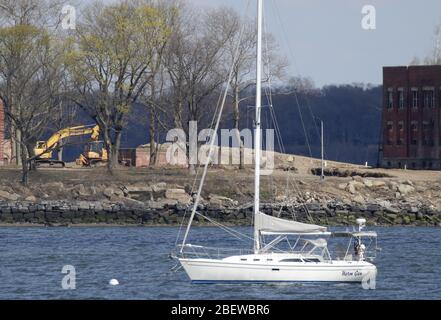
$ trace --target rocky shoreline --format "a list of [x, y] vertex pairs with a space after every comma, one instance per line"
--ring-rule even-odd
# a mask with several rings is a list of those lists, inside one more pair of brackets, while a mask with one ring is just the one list
[[[51, 226], [100, 225], [123, 226], [177, 226], [182, 222], [185, 214], [190, 212], [190, 206], [179, 203], [132, 204], [96, 201], [42, 201], [37, 203], [22, 201], [24, 202], [0, 202], [0, 226], [29, 226], [38, 225]], [[261, 209], [264, 213], [287, 218], [293, 218], [301, 222], [310, 222], [330, 226], [343, 226], [354, 225], [357, 218], [364, 217], [370, 226], [392, 226], [396, 225], [413, 226], [441, 226], [441, 214], [429, 207], [418, 208], [410, 206], [396, 207], [389, 203], [351, 204], [345, 204], [335, 200], [325, 204], [321, 203], [309, 203], [305, 205], [267, 204], [262, 204]], [[242, 206], [210, 205], [200, 204], [198, 212], [202, 215], [227, 225], [244, 226], [250, 225], [253, 211], [252, 204], [250, 203]], [[210, 225], [209, 221], [200, 216], [195, 216], [195, 225], [205, 226]], [[224, 198], [217, 198], [223, 201], [228, 201]]]
[[[32, 188], [5, 184], [0, 188], [0, 226], [131, 226], [179, 226], [192, 207], [193, 199], [189, 185], [182, 186], [165, 182], [97, 183], [72, 183], [50, 182], [45, 184], [44, 191], [37, 187]], [[370, 226], [441, 226], [441, 209], [437, 194], [439, 187], [436, 183], [429, 188], [408, 180], [381, 179], [372, 179], [355, 176], [347, 179], [328, 180], [325, 184], [302, 180], [297, 181], [304, 191], [301, 195], [279, 195], [261, 205], [261, 211], [271, 215], [329, 226], [343, 226], [354, 225], [357, 218], [364, 217]], [[218, 184], [204, 194], [197, 211], [202, 215], [195, 218], [195, 225], [205, 226], [212, 225], [208, 220], [212, 219], [227, 225], [246, 226], [252, 223], [252, 194], [236, 186], [220, 190]], [[236, 199], [224, 196], [227, 191], [234, 195]], [[224, 195], [213, 193], [222, 191]]]

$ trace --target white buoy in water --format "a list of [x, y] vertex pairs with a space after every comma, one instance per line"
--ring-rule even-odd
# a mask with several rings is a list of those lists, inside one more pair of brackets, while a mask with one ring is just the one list
[[119, 283], [117, 279], [111, 279], [109, 282], [110, 285], [115, 286], [119, 285]]

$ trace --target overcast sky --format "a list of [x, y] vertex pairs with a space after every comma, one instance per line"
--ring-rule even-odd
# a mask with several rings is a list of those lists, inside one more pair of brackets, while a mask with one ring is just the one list
[[[433, 32], [436, 24], [441, 23], [441, 0], [436, 0], [303, 0], [265, 0], [265, 13], [269, 29], [278, 38], [282, 52], [291, 62], [290, 75], [310, 76], [317, 85], [359, 82], [378, 84], [382, 83], [382, 66], [397, 65], [408, 65], [414, 56], [424, 57], [430, 52], [433, 41]], [[206, 7], [231, 6], [244, 13], [248, 0], [186, 0], [196, 5]], [[373, 5], [376, 9], [376, 30], [365, 31], [361, 26], [363, 5]], [[247, 16], [255, 16], [256, 0], [251, 0], [251, 6]]]

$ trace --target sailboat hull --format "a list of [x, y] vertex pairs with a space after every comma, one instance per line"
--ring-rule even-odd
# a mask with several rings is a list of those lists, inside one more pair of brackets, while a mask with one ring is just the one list
[[375, 280], [377, 272], [376, 268], [373, 264], [362, 261], [340, 261], [309, 263], [270, 263], [250, 261], [244, 262], [233, 258], [223, 259], [225, 260], [207, 259], [179, 259], [179, 260], [192, 282], [208, 283], [217, 282], [349, 282], [360, 283]]

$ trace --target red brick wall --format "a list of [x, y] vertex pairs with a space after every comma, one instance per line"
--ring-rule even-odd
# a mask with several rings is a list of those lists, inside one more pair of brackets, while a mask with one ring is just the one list
[[[136, 150], [136, 167], [146, 167], [150, 165], [150, 149], [148, 145], [143, 147], [138, 147]], [[160, 166], [172, 166], [172, 165], [168, 163], [167, 158], [167, 150], [170, 144], [163, 144], [160, 149], [157, 156], [157, 165]], [[186, 156], [180, 153], [177, 160], [179, 164], [175, 164], [174, 166], [181, 167], [186, 167], [187, 165]]]
[[4, 132], [5, 128], [4, 119], [5, 118], [4, 113], [4, 108], [3, 103], [0, 99], [0, 165], [4, 165]]
[[[441, 168], [440, 138], [441, 134], [441, 66], [412, 66], [408, 67], [383, 67], [383, 88], [384, 92], [383, 99], [383, 163], [394, 163], [403, 167], [406, 163], [409, 168], [413, 167]], [[434, 88], [434, 107], [424, 107], [424, 89], [430, 89]], [[413, 93], [412, 89], [417, 90], [418, 94], [418, 107], [414, 108], [412, 103]], [[403, 89], [404, 99], [404, 108], [399, 108], [399, 89]], [[393, 93], [393, 108], [388, 108], [389, 92]], [[416, 144], [412, 143], [412, 135], [415, 135]], [[399, 124], [403, 124], [403, 130], [399, 130]], [[416, 131], [412, 129], [412, 124], [416, 125]], [[392, 123], [392, 130], [389, 129]]]
[[145, 148], [141, 149], [142, 148], [137, 148], [136, 151], [136, 167], [145, 167], [149, 166], [150, 161], [150, 156], [149, 149]]
[[[395, 67], [393, 68], [384, 68], [383, 73], [383, 88], [384, 92], [383, 105], [383, 126], [384, 130], [383, 134], [384, 148], [383, 146], [384, 156], [388, 158], [407, 157], [407, 133], [406, 135], [404, 145], [399, 145], [396, 143], [398, 139], [398, 124], [400, 121], [404, 121], [404, 128], [408, 126], [406, 109], [398, 109], [398, 88], [408, 88], [407, 71], [407, 67]], [[394, 105], [394, 109], [388, 109], [389, 88], [393, 88]], [[391, 121], [394, 129], [389, 132], [388, 125]], [[387, 144], [388, 140], [392, 140], [393, 145]], [[405, 106], [408, 101], [405, 100]]]

